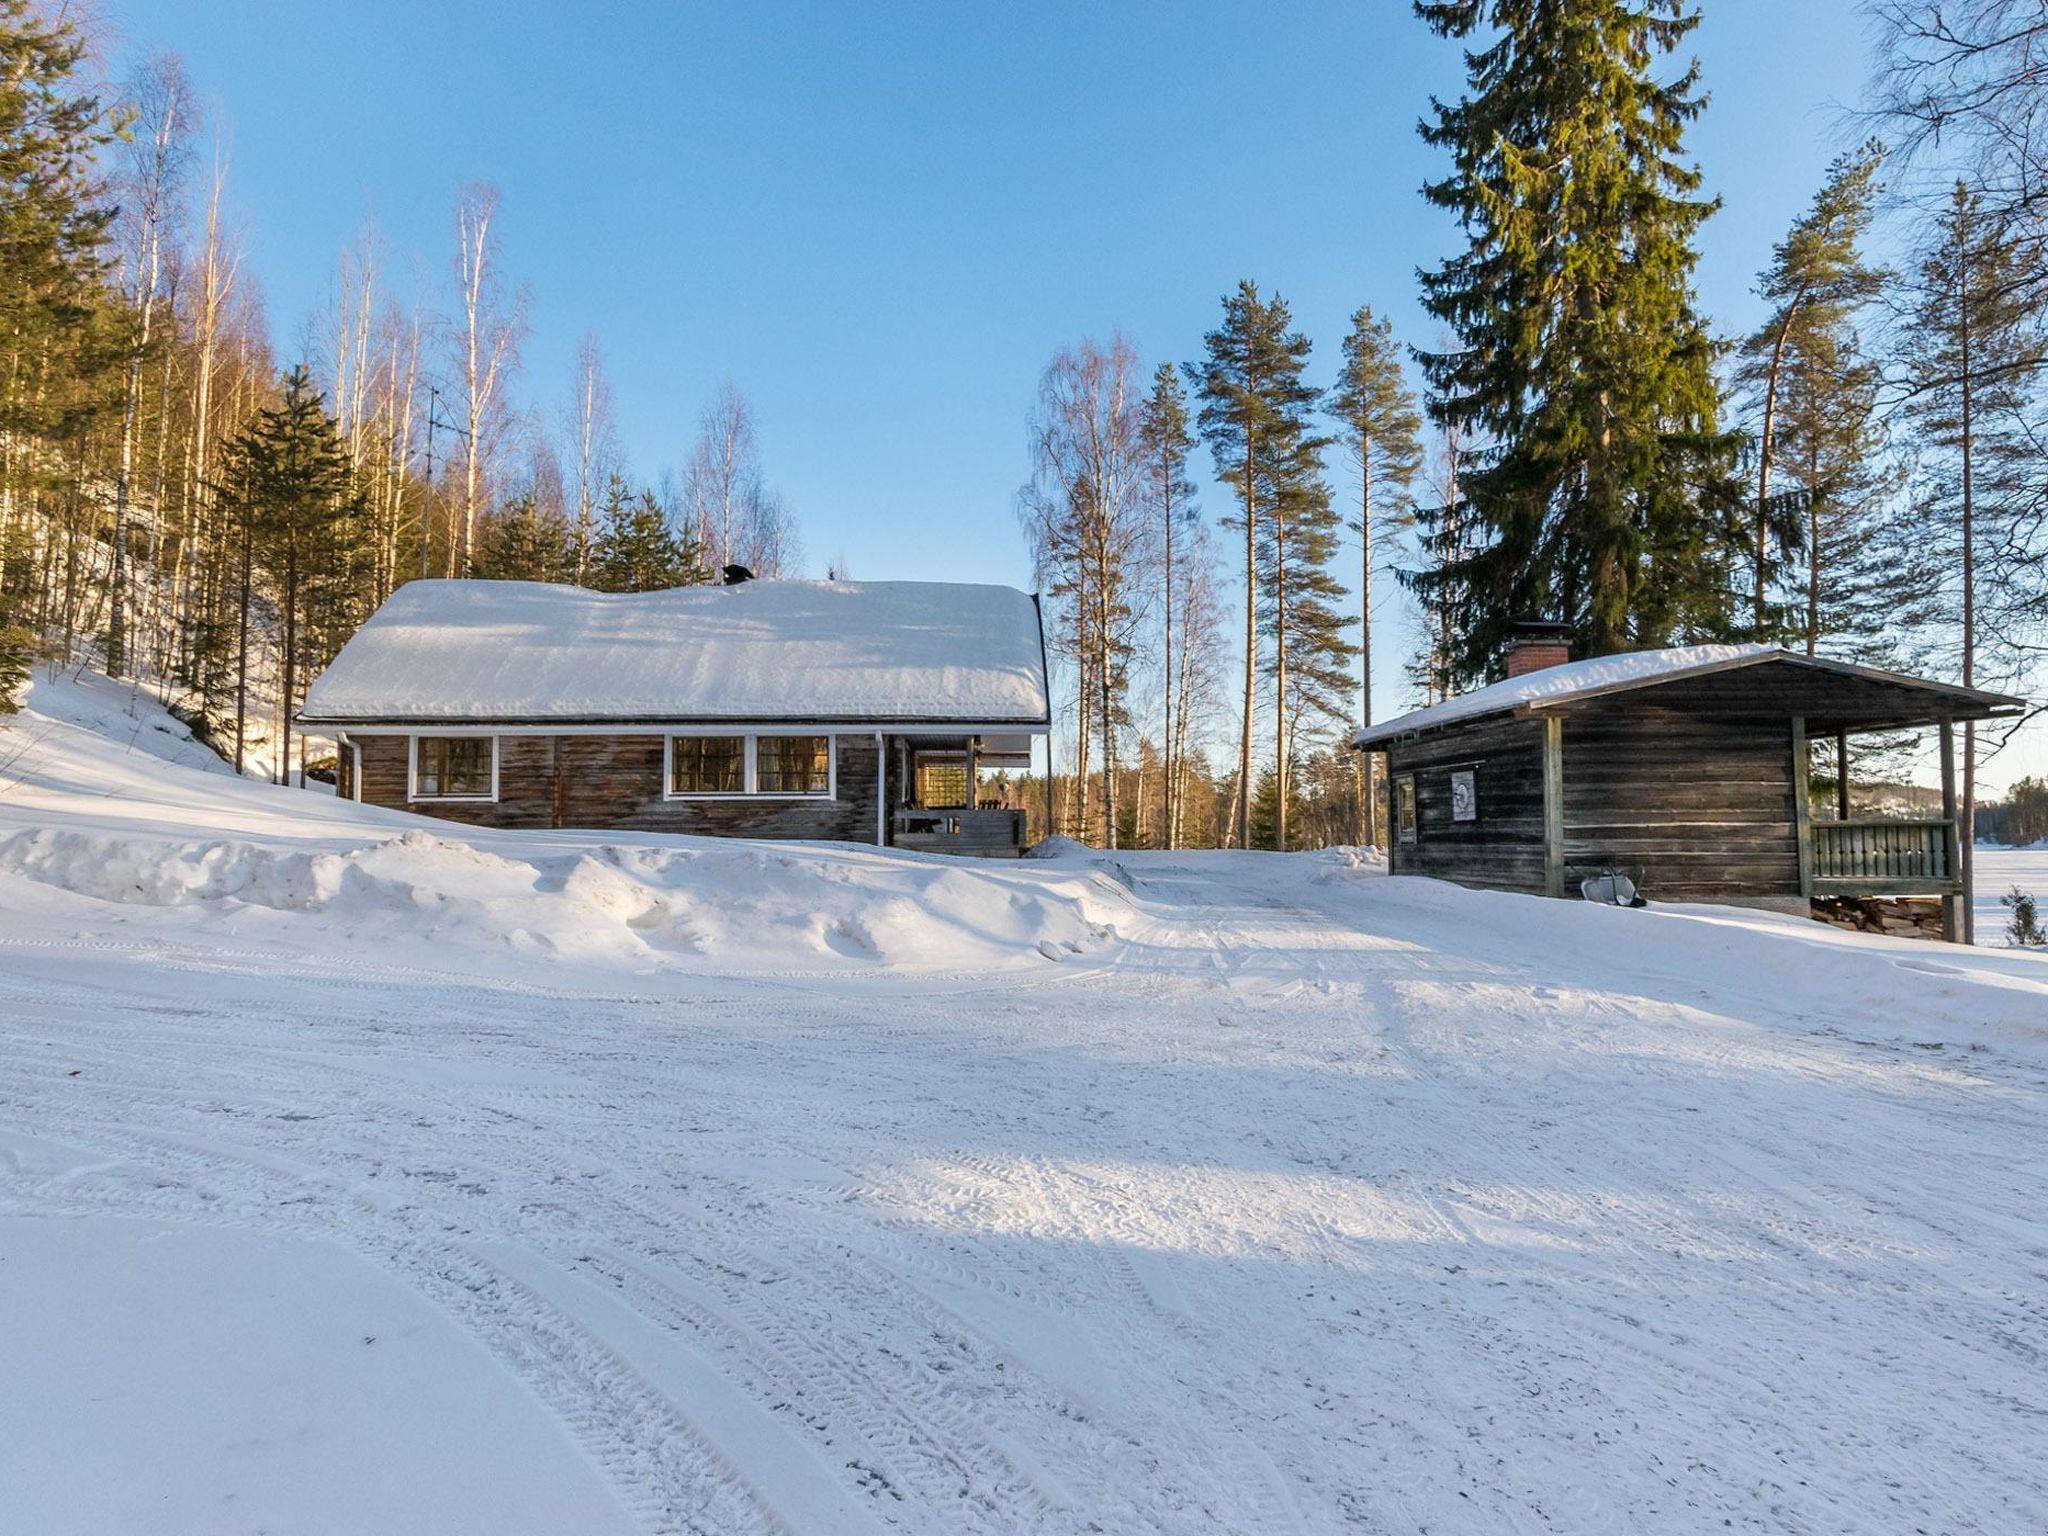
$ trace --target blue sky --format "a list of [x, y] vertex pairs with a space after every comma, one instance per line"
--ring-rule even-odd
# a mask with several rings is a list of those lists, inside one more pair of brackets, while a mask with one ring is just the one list
[[[174, 47], [232, 132], [234, 196], [282, 348], [327, 299], [337, 254], [374, 214], [396, 275], [445, 294], [454, 189], [475, 178], [500, 185], [506, 269], [533, 297], [518, 398], [553, 412], [567, 396], [578, 337], [593, 331], [605, 351], [633, 469], [648, 480], [684, 458], [703, 401], [728, 376], [755, 402], [771, 481], [796, 505], [813, 566], [844, 554], [856, 575], [1030, 581], [1012, 507], [1026, 468], [1025, 419], [1040, 369], [1058, 345], [1122, 326], [1151, 360], [1193, 358], [1226, 290], [1246, 275], [1285, 295], [1317, 344], [1315, 377], [1328, 380], [1349, 312], [1370, 301], [1411, 341], [1433, 334], [1415, 302], [1414, 270], [1452, 249], [1453, 230], [1415, 191], [1441, 164], [1414, 133], [1430, 93], [1458, 89], [1461, 58], [1393, 0], [1284, 5], [969, 5], [394, 3], [389, 0], [110, 0], [121, 52]], [[1709, 0], [1695, 46], [1713, 102], [1689, 141], [1724, 209], [1705, 229], [1698, 289], [1709, 314], [1731, 331], [1755, 320], [1754, 271], [1856, 125], [1844, 119], [1867, 75], [1866, 28], [1852, 0]], [[1405, 697], [1394, 654], [1375, 687], [1389, 709]], [[1401, 600], [1376, 605], [1407, 646]]]

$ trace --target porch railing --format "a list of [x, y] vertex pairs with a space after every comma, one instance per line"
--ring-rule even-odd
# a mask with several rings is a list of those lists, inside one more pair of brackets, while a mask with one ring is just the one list
[[1015, 809], [943, 809], [897, 808], [893, 814], [892, 842], [895, 846], [914, 850], [1011, 857], [1021, 852], [1025, 841], [1025, 812]]
[[1940, 820], [1853, 819], [1811, 822], [1812, 887], [1817, 894], [1951, 894], [1960, 890], [1951, 824]]

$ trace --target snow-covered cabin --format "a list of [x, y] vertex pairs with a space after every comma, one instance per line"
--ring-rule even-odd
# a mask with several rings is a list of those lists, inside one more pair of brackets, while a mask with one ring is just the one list
[[[1953, 935], [1962, 883], [1954, 786], [1953, 725], [2020, 712], [2019, 699], [1759, 645], [1699, 645], [1575, 660], [1556, 626], [1525, 625], [1509, 648], [1503, 681], [1359, 731], [1352, 745], [1385, 756], [1390, 815], [1390, 870], [1499, 889], [1561, 896], [1611, 872], [1626, 875], [1651, 899], [1809, 903], [1815, 898], [1940, 897], [1945, 931]], [[1945, 811], [1941, 820], [1851, 815], [1847, 768], [1849, 734], [1927, 726], [1939, 727]], [[1811, 800], [1812, 743], [1829, 741], [1836, 761], [1834, 805], [1816, 817]]]
[[338, 741], [339, 793], [364, 801], [489, 826], [619, 828], [774, 838], [827, 839], [1013, 855], [1024, 843], [1023, 811], [994, 804], [980, 793], [983, 768], [1024, 768], [1049, 719], [1044, 642], [1036, 597], [1007, 587], [950, 583], [758, 581], [613, 595], [560, 584], [420, 579], [398, 589], [309, 687], [298, 725]]

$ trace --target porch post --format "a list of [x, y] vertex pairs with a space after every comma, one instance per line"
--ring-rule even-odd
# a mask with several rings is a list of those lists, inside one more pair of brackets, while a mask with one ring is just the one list
[[1543, 722], [1544, 891], [1550, 897], [1563, 897], [1565, 887], [1561, 717], [1553, 713], [1545, 716]]
[[1837, 819], [1845, 822], [1850, 819], [1849, 759], [1848, 734], [1845, 730], [1836, 732], [1837, 782]]
[[1792, 784], [1794, 822], [1798, 872], [1798, 889], [1801, 897], [1811, 899], [1813, 884], [1810, 778], [1810, 757], [1804, 717], [1794, 715], [1791, 720]]
[[[1954, 733], [1952, 721], [1944, 715], [1939, 722], [1939, 741], [1944, 827], [1944, 841], [1948, 876], [1952, 881], [1961, 873], [1960, 844], [1953, 744]], [[1942, 927], [1944, 940], [1952, 943], [1960, 941], [1962, 929], [1960, 903], [1970, 899], [1971, 893], [1965, 884], [1961, 896], [1945, 895], [1942, 899]]]
[[879, 849], [888, 845], [887, 831], [890, 813], [888, 790], [888, 760], [884, 733], [877, 731], [874, 736], [877, 778], [876, 786], [877, 806], [876, 831], [876, 845]]

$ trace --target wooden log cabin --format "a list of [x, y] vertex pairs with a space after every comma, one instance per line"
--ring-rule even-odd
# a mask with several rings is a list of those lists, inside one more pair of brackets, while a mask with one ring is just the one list
[[[2019, 713], [2020, 699], [1755, 645], [1683, 647], [1572, 661], [1561, 630], [1531, 625], [1510, 645], [1504, 681], [1359, 731], [1354, 748], [1383, 755], [1389, 808], [1390, 872], [1438, 877], [1471, 886], [1562, 897], [1607, 874], [1625, 874], [1649, 900], [1807, 905], [1821, 897], [1940, 897], [1944, 937], [1956, 937], [1964, 874], [1955, 793], [1954, 725]], [[1849, 813], [1847, 740], [1852, 733], [1933, 726], [1939, 734], [1944, 813], [1940, 819], [1856, 818]], [[1837, 762], [1834, 816], [1813, 814], [1811, 761], [1815, 742], [1831, 746]]]
[[1025, 767], [1049, 720], [1043, 631], [1036, 597], [1009, 588], [969, 584], [755, 581], [738, 572], [727, 584], [618, 595], [544, 583], [418, 580], [401, 588], [374, 614], [309, 689], [297, 726], [337, 742], [337, 793], [363, 802], [491, 827], [620, 829], [764, 838], [840, 840], [934, 851], [1016, 856], [1025, 845], [1025, 812], [983, 793], [983, 770]]

